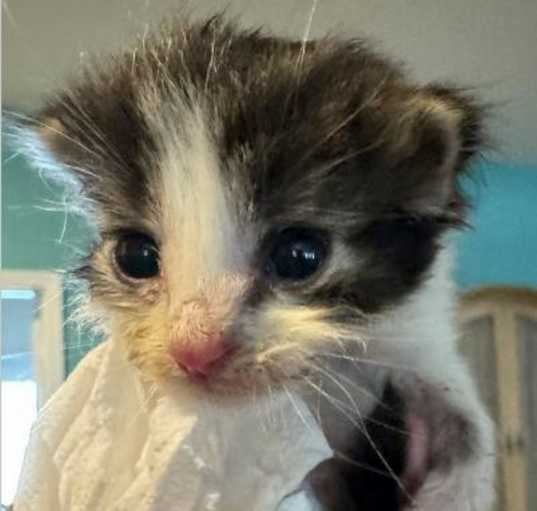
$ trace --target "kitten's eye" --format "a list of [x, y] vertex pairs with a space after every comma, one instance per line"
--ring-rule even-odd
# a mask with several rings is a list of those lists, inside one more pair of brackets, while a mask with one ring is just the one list
[[302, 280], [307, 278], [314, 274], [319, 268], [324, 260], [326, 255], [326, 246], [321, 236], [316, 231], [298, 228], [289, 228], [279, 233], [277, 238], [270, 253], [267, 268], [268, 272], [283, 280]]
[[117, 244], [115, 250], [115, 258], [118, 266], [123, 273], [130, 278], [139, 279], [145, 279], [154, 277], [159, 274], [159, 264], [158, 249], [154, 240], [145, 234], [133, 232], [122, 235]]

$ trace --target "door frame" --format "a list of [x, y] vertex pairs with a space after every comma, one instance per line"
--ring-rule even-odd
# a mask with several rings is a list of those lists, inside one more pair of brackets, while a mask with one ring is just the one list
[[38, 270], [2, 270], [0, 272], [0, 290], [32, 290], [36, 293], [37, 306], [35, 310], [32, 328], [32, 350], [34, 354], [34, 371], [37, 388], [37, 404], [39, 410], [62, 383], [65, 377], [65, 355], [63, 329], [63, 289], [61, 277], [52, 271]]

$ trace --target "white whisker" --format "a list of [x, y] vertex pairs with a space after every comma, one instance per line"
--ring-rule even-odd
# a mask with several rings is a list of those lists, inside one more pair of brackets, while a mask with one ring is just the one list
[[316, 12], [319, 0], [312, 0], [312, 4], [309, 12], [305, 28], [302, 39], [302, 42], [296, 65], [297, 70], [301, 69], [304, 59], [306, 50], [306, 46], [309, 39], [313, 22], [314, 17]]

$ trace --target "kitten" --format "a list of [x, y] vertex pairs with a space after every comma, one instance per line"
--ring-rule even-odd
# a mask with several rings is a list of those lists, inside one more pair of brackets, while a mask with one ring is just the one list
[[493, 499], [493, 432], [465, 366], [457, 354], [453, 291], [449, 278], [449, 232], [465, 223], [466, 202], [457, 182], [483, 145], [483, 111], [471, 96], [456, 88], [437, 84], [418, 86], [395, 64], [359, 40], [341, 40], [334, 37], [303, 43], [244, 30], [218, 16], [201, 24], [169, 23], [124, 53], [86, 68], [67, 89], [51, 100], [28, 131], [30, 150], [40, 165], [64, 169], [99, 236], [94, 248], [76, 274], [89, 284], [89, 310], [144, 374], [163, 384], [176, 380], [205, 389], [207, 394], [239, 399], [253, 392], [293, 389], [309, 403], [337, 455], [313, 470], [304, 483], [327, 510], [358, 509], [487, 510]]

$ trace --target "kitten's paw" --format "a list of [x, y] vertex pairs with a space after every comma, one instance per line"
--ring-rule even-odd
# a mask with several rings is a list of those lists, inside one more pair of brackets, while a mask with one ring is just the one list
[[[471, 393], [456, 393], [449, 389], [415, 383], [410, 387], [402, 387], [400, 391], [404, 397], [406, 413], [406, 428], [409, 434], [407, 443], [405, 467], [401, 479], [408, 493], [403, 492], [403, 508], [422, 511], [489, 511], [495, 500], [496, 457], [494, 428], [492, 422], [479, 402], [474, 400]], [[453, 403], [456, 394], [458, 403]]]
[[363, 423], [363, 429], [357, 430], [354, 443], [349, 449], [318, 465], [306, 478], [305, 485], [324, 511], [374, 510], [393, 511], [489, 511], [494, 501], [495, 465], [493, 426], [491, 422], [477, 402], [472, 414], [465, 411], [468, 407], [454, 405], [442, 390], [415, 380], [410, 387], [387, 385], [381, 403]]

